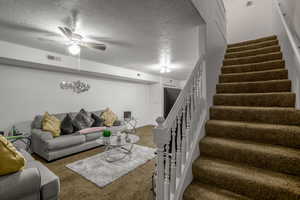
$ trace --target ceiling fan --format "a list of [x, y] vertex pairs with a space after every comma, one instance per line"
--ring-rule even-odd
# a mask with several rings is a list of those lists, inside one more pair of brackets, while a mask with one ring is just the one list
[[63, 27], [59, 26], [58, 28], [68, 41], [67, 43], [69, 52], [73, 55], [77, 55], [80, 53], [81, 47], [85, 47], [103, 51], [106, 50], [106, 45], [101, 43], [92, 42], [88, 42], [84, 41], [84, 37], [81, 35], [77, 33], [75, 33], [74, 29], [75, 28], [71, 29], [67, 27]]

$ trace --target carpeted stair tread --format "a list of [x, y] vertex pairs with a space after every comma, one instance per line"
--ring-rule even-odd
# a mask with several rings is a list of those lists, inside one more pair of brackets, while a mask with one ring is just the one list
[[284, 69], [273, 69], [275, 70], [270, 70], [254, 72], [233, 73], [231, 74], [221, 74], [219, 77], [219, 82], [221, 83], [240, 82], [245, 82], [260, 81], [273, 80], [288, 79], [288, 70]]
[[282, 124], [285, 125], [300, 125], [300, 111], [293, 108], [273, 107], [256, 107], [236, 106], [212, 106], [210, 109], [210, 119], [219, 120], [225, 120], [229, 119], [233, 121], [255, 122], [260, 123]]
[[300, 175], [300, 149], [291, 148], [275, 145], [260, 143], [244, 140], [239, 140], [223, 138], [219, 138], [208, 136], [201, 140], [200, 145], [200, 151], [202, 156], [212, 157], [233, 162], [236, 162], [249, 165], [256, 167], [270, 170], [288, 174], [293, 175]]
[[225, 161], [217, 159], [201, 156], [201, 158], [195, 161], [193, 167], [193, 173], [195, 178], [205, 184], [207, 184], [224, 189], [229, 190], [235, 193], [246, 196], [250, 198], [261, 200], [300, 200], [300, 179], [297, 177], [284, 174], [267, 170], [257, 168], [237, 163]]
[[196, 182], [192, 182], [191, 185], [189, 185], [185, 193], [184, 192], [183, 200], [252, 200], [248, 198], [231, 192], [230, 191], [215, 187], [197, 182], [195, 181]]
[[258, 43], [271, 40], [276, 40], [277, 38], [277, 36], [275, 35], [271, 35], [273, 36], [269, 36], [260, 38], [257, 39], [244, 41], [231, 44], [228, 45], [228, 48], [239, 46], [242, 46], [252, 44]]
[[282, 53], [280, 52], [275, 52], [273, 53], [261, 54], [259, 55], [243, 57], [238, 58], [224, 59], [223, 64], [224, 66], [233, 65], [247, 64], [254, 63], [264, 62], [266, 61], [282, 59], [283, 57]]
[[258, 63], [246, 64], [229, 66], [225, 66], [221, 68], [222, 73], [225, 74], [249, 72], [260, 71], [270, 70], [275, 69], [284, 69], [285, 65], [285, 61], [283, 60], [273, 60], [271, 61], [264, 62]]
[[287, 92], [277, 92], [273, 93], [251, 93], [229, 94], [218, 94], [214, 95], [213, 100], [213, 104], [215, 105], [236, 106], [245, 106], [266, 107], [294, 107], [295, 105], [296, 96], [295, 93]]
[[228, 53], [225, 54], [225, 59], [232, 58], [237, 58], [241, 57], [252, 56], [256, 55], [269, 53], [276, 52], [280, 52], [280, 46], [278, 45], [272, 45], [274, 46], [263, 47], [261, 48], [248, 50], [236, 52]]
[[244, 122], [234, 121], [230, 121], [226, 120], [208, 120], [205, 126], [207, 136], [226, 138], [230, 138], [240, 140], [247, 140], [261, 143], [279, 145], [295, 148], [300, 148], [300, 126], [284, 125], [272, 124], [258, 123]]
[[291, 81], [286, 79], [282, 79], [284, 80], [272, 80], [266, 81], [246, 82], [225, 83], [223, 83], [217, 84], [216, 89], [217, 94], [223, 93], [263, 93], [268, 92], [266, 93], [277, 92], [290, 92], [291, 90]]
[[278, 45], [279, 43], [280, 42], [276, 39], [277, 40], [270, 40], [257, 43], [246, 45], [234, 47], [228, 47], [226, 51], [226, 53], [230, 53], [244, 51], [249, 50], [262, 48], [270, 46]]

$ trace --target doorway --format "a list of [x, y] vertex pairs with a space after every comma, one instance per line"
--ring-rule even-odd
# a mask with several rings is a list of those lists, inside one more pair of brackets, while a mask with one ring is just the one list
[[176, 88], [164, 88], [164, 118], [166, 119], [168, 115], [176, 101], [179, 95], [181, 90]]

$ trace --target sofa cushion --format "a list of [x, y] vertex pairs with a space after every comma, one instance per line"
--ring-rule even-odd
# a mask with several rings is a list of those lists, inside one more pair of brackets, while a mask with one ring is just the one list
[[87, 134], [84, 135], [86, 138], [87, 143], [89, 141], [95, 140], [99, 138], [100, 138], [100, 137], [102, 134], [102, 132], [96, 132]]
[[46, 142], [47, 148], [50, 152], [51, 151], [66, 148], [77, 145], [82, 144], [85, 142], [85, 136], [81, 135], [76, 135], [73, 134], [69, 135], [63, 135], [59, 137], [55, 138], [51, 140], [47, 140]]
[[101, 118], [105, 119], [104, 120], [105, 127], [106, 126], [108, 126], [109, 127], [113, 125], [113, 124], [117, 119], [117, 115], [114, 113], [108, 108], [107, 108], [105, 112], [102, 113]]
[[61, 124], [61, 134], [64, 135], [72, 134], [74, 131], [73, 125], [72, 123], [72, 119], [70, 115], [68, 113], [65, 118], [63, 120]]
[[93, 125], [94, 120], [90, 117], [89, 113], [88, 113], [83, 109], [81, 109], [79, 113], [76, 116], [73, 121], [73, 124], [75, 128], [75, 131], [81, 130], [87, 128], [91, 127], [92, 123]]
[[27, 163], [31, 161], [34, 161], [34, 159], [28, 152], [23, 149], [20, 149], [19, 151], [25, 159]]
[[60, 131], [61, 121], [58, 119], [53, 115], [50, 115], [47, 111], [44, 116], [42, 124], [42, 128], [44, 131], [48, 131], [52, 133], [53, 136], [56, 137], [60, 136], [61, 130]]
[[107, 127], [90, 127], [92, 128], [83, 129], [77, 132], [78, 133], [81, 135], [83, 135], [97, 132], [101, 132], [105, 130], [106, 130]]
[[91, 127], [103, 127], [104, 125], [104, 119], [100, 118], [99, 116], [94, 113], [92, 113], [91, 116], [94, 120], [94, 121]]
[[22, 154], [18, 152], [15, 148], [4, 136], [0, 136], [0, 176], [3, 175], [10, 174], [21, 170], [24, 168], [26, 160], [25, 159], [22, 155]]
[[28, 168], [36, 168], [39, 170], [41, 178], [41, 199], [55, 199], [56, 196], [57, 198], [60, 190], [60, 187], [59, 178], [52, 172], [46, 167], [39, 162], [35, 161], [28, 162], [27, 167]]

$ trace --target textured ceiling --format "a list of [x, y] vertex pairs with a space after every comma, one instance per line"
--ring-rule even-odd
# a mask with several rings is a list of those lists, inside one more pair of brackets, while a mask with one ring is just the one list
[[[108, 45], [107, 51], [100, 51], [85, 49], [82, 52], [82, 57], [88, 59], [112, 65], [134, 69], [155, 74], [159, 74], [159, 69], [161, 65], [166, 64], [172, 68], [172, 72], [168, 76], [179, 79], [185, 79], [190, 72], [198, 56], [198, 27], [203, 21], [189, 0], [73, 0], [0, 0], [0, 40], [8, 41], [50, 51], [67, 54], [66, 47], [62, 42], [64, 38], [59, 32], [57, 26], [67, 26], [70, 24], [71, 14], [74, 10], [78, 12], [77, 26], [76, 31], [92, 41], [100, 41]], [[54, 42], [50, 40], [59, 40], [60, 42]]]

